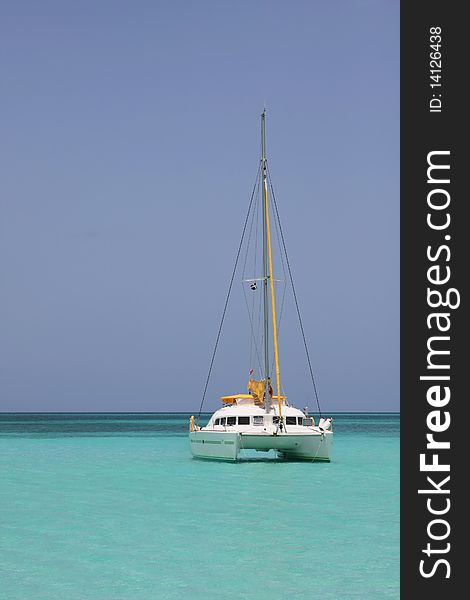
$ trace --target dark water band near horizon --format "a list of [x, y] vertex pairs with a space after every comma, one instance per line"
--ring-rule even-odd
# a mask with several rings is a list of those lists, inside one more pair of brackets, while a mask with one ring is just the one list
[[[36, 436], [55, 437], [53, 436], [122, 435], [187, 435], [191, 412], [156, 412], [152, 413], [114, 412], [0, 412], [0, 435]], [[327, 413], [334, 419], [334, 430], [344, 434], [360, 431], [382, 435], [394, 435], [399, 433], [399, 413], [395, 412], [347, 412]], [[207, 423], [212, 413], [206, 412], [201, 414], [200, 420], [201, 424]], [[318, 420], [316, 412], [310, 414]]]

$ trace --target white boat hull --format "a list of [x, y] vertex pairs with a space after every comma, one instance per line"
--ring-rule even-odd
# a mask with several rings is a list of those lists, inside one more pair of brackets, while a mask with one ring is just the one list
[[194, 457], [201, 458], [234, 461], [238, 459], [240, 451], [250, 449], [264, 452], [274, 450], [280, 453], [282, 457], [288, 459], [318, 461], [331, 461], [332, 432], [327, 431], [323, 433], [317, 432], [284, 434], [215, 431], [211, 430], [192, 431], [189, 435], [191, 451]]
[[240, 434], [235, 432], [194, 431], [189, 433], [190, 446], [193, 456], [197, 458], [203, 458], [236, 461], [240, 450]]

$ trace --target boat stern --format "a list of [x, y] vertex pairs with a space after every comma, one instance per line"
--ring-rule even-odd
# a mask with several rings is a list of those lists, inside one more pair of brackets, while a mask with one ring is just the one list
[[240, 434], [235, 432], [222, 432], [202, 430], [193, 430], [189, 434], [190, 449], [193, 457], [219, 460], [236, 461], [240, 450]]

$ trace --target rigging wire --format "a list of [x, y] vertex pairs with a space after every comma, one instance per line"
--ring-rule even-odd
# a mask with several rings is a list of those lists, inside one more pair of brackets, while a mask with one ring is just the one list
[[250, 322], [251, 332], [250, 358], [250, 369], [252, 366], [252, 357], [253, 345], [254, 345], [259, 367], [261, 370], [261, 360], [258, 347], [256, 343], [256, 339], [254, 329], [252, 317], [250, 310], [246, 293], [244, 286], [242, 286], [244, 296], [247, 309]]
[[274, 193], [270, 172], [268, 166], [267, 170], [269, 182], [277, 219], [283, 247], [290, 280], [291, 284], [298, 317], [305, 350], [308, 363], [315, 396], [319, 412], [320, 417], [322, 416], [316, 384], [311, 362], [304, 330], [299, 306], [296, 293], [291, 269], [282, 228], [277, 204]]
[[259, 351], [255, 335], [252, 317], [249, 306], [248, 301], [244, 287], [243, 286], [243, 291], [246, 305], [250, 322], [251, 332], [250, 357], [250, 361], [249, 366], [252, 367], [253, 353], [253, 344], [254, 346], [259, 368], [261, 369], [261, 360]]
[[[282, 294], [282, 298], [280, 308], [279, 316], [277, 326], [278, 335], [279, 337], [283, 313], [285, 299], [287, 287], [287, 277], [282, 249], [279, 231], [279, 226], [277, 220], [278, 219], [274, 219], [275, 228], [277, 240], [279, 248], [279, 252], [280, 260], [282, 267], [284, 282]], [[274, 357], [271, 366], [271, 371], [274, 371], [274, 362], [275, 364]], [[273, 206], [272, 200], [270, 197], [270, 205]]]
[[[254, 345], [259, 367], [261, 370], [261, 360], [253, 324], [254, 304], [255, 295], [253, 293], [253, 302], [252, 300], [253, 307], [251, 313], [246, 293], [244, 277], [246, 272], [246, 267], [249, 251], [255, 217], [256, 214], [255, 239], [255, 266], [256, 264], [256, 255], [257, 233], [258, 216], [259, 186], [261, 171], [259, 167], [257, 179], [255, 183], [255, 187], [258, 186], [258, 193], [255, 197], [255, 202], [253, 208], [251, 221], [246, 248], [244, 263], [242, 273], [242, 279], [241, 284], [249, 318], [251, 331], [250, 342], [250, 355], [249, 366], [251, 370], [253, 359], [253, 347]], [[255, 274], [256, 272], [256, 266], [255, 268]], [[256, 279], [256, 274], [254, 276]]]
[[234, 266], [231, 277], [227, 294], [221, 319], [211, 359], [210, 364], [198, 413], [197, 422], [199, 422], [200, 414], [201, 414], [213, 366], [222, 329], [234, 280], [243, 243], [248, 222], [252, 207], [260, 169], [258, 170], [249, 205], [244, 224], [240, 241], [237, 252]]
[[[255, 279], [257, 275], [258, 237], [258, 228], [260, 208], [260, 197], [261, 177], [259, 177], [258, 182], [258, 187], [254, 212], [256, 215], [255, 234], [254, 249], [254, 259], [253, 276]], [[253, 340], [254, 342], [255, 348], [258, 355], [260, 374], [262, 370], [261, 361], [259, 358], [259, 352], [258, 347], [256, 343], [256, 337], [253, 330], [253, 337], [251, 338], [250, 349], [250, 368], [251, 370], [252, 358], [252, 352]], [[261, 296], [258, 294], [252, 294], [252, 319], [254, 318], [255, 308], [255, 299], [257, 295], [259, 298], [259, 306], [261, 302]], [[260, 164], [260, 175], [261, 173], [261, 162]]]
[[[245, 255], [242, 272], [242, 282], [245, 275], [249, 248], [252, 235], [254, 221], [258, 198], [256, 195], [255, 204], [253, 208], [250, 226], [249, 230], [247, 243]], [[255, 183], [256, 188], [259, 184], [259, 180], [261, 172], [260, 166], [258, 169], [257, 176]]]

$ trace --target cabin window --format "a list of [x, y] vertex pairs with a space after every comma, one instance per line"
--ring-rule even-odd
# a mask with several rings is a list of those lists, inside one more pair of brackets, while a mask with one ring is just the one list
[[227, 425], [230, 426], [235, 425], [237, 417], [227, 417]]
[[220, 425], [225, 426], [226, 422], [226, 418], [224, 417], [225, 418], [220, 418]]
[[303, 426], [312, 426], [312, 420], [309, 416], [308, 418], [303, 418]]
[[242, 416], [238, 417], [238, 424], [241, 425], [249, 425], [250, 423], [250, 417], [248, 416]]
[[297, 417], [286, 417], [286, 425], [296, 425], [297, 423]]
[[273, 416], [273, 424], [276, 425], [279, 423], [279, 416]]
[[263, 416], [254, 416], [253, 419], [253, 425], [263, 425], [264, 421], [264, 420]]
[[214, 423], [214, 425], [218, 425], [220, 424], [220, 420], [221, 419], [217, 418]]
[[303, 425], [303, 417], [297, 417], [298, 425]]

